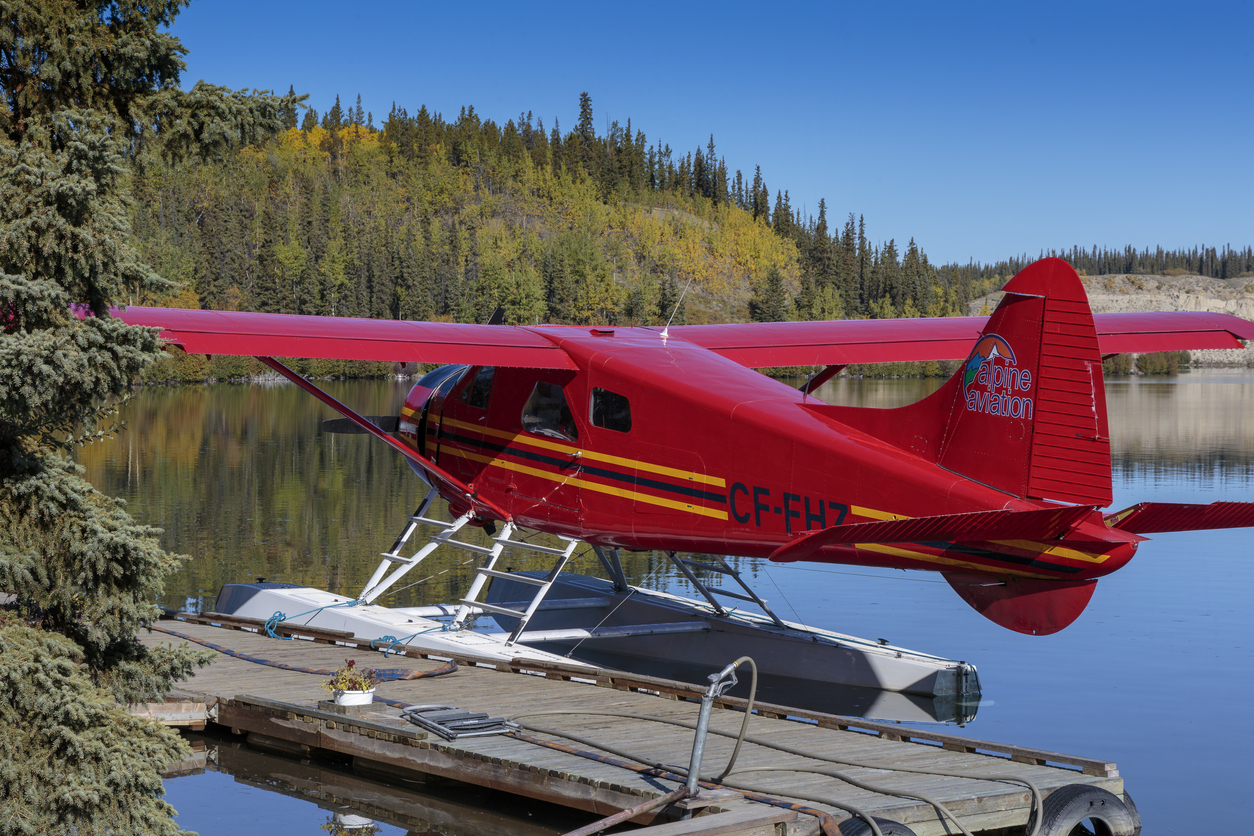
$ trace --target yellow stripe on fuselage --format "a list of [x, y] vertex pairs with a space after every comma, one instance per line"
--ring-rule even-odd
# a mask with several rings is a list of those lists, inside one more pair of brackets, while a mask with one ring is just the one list
[[910, 519], [905, 515], [900, 515], [854, 505], [849, 505], [849, 511], [852, 515], [871, 518], [877, 520], [887, 520]]
[[[855, 548], [869, 552], [878, 553], [934, 564], [970, 569], [986, 575], [990, 572], [990, 567], [986, 564], [976, 563], [919, 552], [881, 544], [860, 543], [853, 544]], [[1055, 579], [1054, 575], [1036, 573], [1013, 569], [997, 569], [998, 574], [1030, 578]]]
[[725, 511], [677, 501], [642, 493], [613, 487], [572, 476], [563, 476], [509, 460], [472, 453], [460, 448], [442, 447], [442, 453], [447, 453], [458, 457], [564, 484], [569, 484], [584, 489], [705, 516], [726, 521], [728, 515]]
[[1043, 542], [1022, 540], [990, 541], [991, 542], [1006, 546], [1063, 558], [1098, 564], [1105, 562], [1110, 555], [1108, 553], [1092, 554], [1061, 546], [1046, 546]]
[[447, 418], [442, 423], [457, 429], [476, 432], [512, 443], [523, 444], [572, 456], [577, 454], [586, 459], [690, 481], [698, 482], [724, 488], [727, 482], [722, 478], [708, 475], [620, 457], [588, 450], [535, 437], [528, 434], [513, 433], [467, 423], [455, 419]]

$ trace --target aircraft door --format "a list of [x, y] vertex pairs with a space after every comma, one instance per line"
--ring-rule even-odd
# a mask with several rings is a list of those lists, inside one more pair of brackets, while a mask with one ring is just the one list
[[635, 526], [650, 531], [699, 519], [707, 491], [704, 464], [699, 452], [674, 435], [679, 423], [672, 416], [663, 420], [652, 412], [657, 398], [618, 376], [593, 375], [589, 392], [589, 444], [588, 461], [589, 481], [605, 484], [596, 500], [598, 529], [629, 534]]
[[510, 445], [511, 484], [520, 504], [528, 504], [527, 513], [552, 524], [568, 526], [572, 535], [581, 534], [583, 456], [588, 429], [580, 417], [582, 395], [569, 372], [532, 371], [528, 386], [517, 387], [516, 396], [520, 396], [519, 409], [515, 412], [518, 430]]

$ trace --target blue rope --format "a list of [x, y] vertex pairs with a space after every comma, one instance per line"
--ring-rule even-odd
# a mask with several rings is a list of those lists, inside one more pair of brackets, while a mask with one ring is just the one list
[[275, 629], [279, 624], [287, 619], [286, 615], [280, 611], [276, 611], [273, 615], [268, 618], [264, 627], [266, 633], [269, 637], [287, 640], [291, 640], [291, 636], [281, 636], [276, 633]]
[[395, 636], [390, 635], [386, 635], [370, 641], [370, 647], [377, 650], [376, 643], [388, 642], [387, 646], [382, 649], [387, 659], [390, 649], [400, 642]]
[[430, 632], [441, 631], [450, 631], [450, 626], [442, 624], [441, 625], [416, 632], [401, 639], [388, 635], [383, 636], [370, 642], [371, 649], [381, 649], [375, 646], [378, 643], [389, 642], [386, 646], [382, 648], [386, 659], [389, 655], [390, 651], [398, 645], [403, 645], [413, 638]]
[[343, 602], [339, 602], [315, 608], [305, 612], [300, 613], [290, 618], [281, 611], [277, 611], [266, 620], [264, 628], [267, 635], [272, 638], [291, 640], [291, 637], [278, 635], [275, 630], [280, 623], [293, 619], [317, 613], [325, 609], [348, 606], [352, 606], [363, 602], [359, 599], [352, 599]]
[[[251, 662], [284, 670], [329, 676], [333, 674], [332, 670], [306, 668], [269, 660], [247, 654], [186, 634], [158, 626], [154, 624], [150, 629], [166, 633], [188, 641], [194, 642], [224, 654]], [[408, 669], [375, 669], [376, 674], [381, 682], [394, 681], [404, 681], [446, 674], [457, 670], [457, 662], [453, 660], [434, 670], [420, 672]], [[384, 700], [390, 704], [398, 703]]]

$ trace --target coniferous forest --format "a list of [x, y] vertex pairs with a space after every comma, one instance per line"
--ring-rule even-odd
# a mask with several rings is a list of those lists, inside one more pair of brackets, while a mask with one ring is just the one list
[[[769, 187], [760, 169], [733, 168], [719, 153], [712, 135], [705, 146], [680, 152], [628, 122], [597, 133], [591, 97], [580, 95], [578, 123], [568, 132], [527, 112], [501, 126], [466, 107], [451, 121], [422, 107], [414, 114], [395, 106], [380, 122], [360, 104], [286, 112], [286, 132], [213, 161], [173, 163], [149, 159], [135, 174], [132, 212], [135, 242], [150, 264], [180, 289], [173, 296], [154, 297], [134, 288], [130, 302], [319, 315], [486, 322], [499, 305], [507, 322], [658, 324], [677, 310], [676, 322], [939, 316], [965, 314], [967, 302], [995, 288], [1032, 260], [1028, 255], [993, 264], [933, 265], [915, 241], [877, 237], [860, 214], [831, 218], [822, 199], [816, 215], [804, 215], [790, 204], [789, 190]], [[1139, 250], [1080, 250], [1053, 252], [1088, 274], [1190, 272], [1224, 278], [1254, 271], [1252, 249]]]

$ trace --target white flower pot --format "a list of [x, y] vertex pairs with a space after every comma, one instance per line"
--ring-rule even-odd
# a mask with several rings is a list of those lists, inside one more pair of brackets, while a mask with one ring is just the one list
[[372, 704], [375, 689], [363, 691], [334, 691], [334, 700], [335, 704], [348, 706]]
[[334, 824], [343, 829], [362, 829], [374, 827], [375, 823], [374, 820], [359, 815], [340, 813], [336, 812], [333, 816]]

